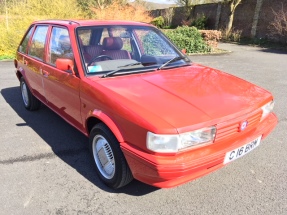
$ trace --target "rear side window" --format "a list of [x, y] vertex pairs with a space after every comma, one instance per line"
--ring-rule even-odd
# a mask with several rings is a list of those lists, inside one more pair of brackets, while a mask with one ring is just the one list
[[73, 51], [72, 50], [69, 36], [68, 31], [66, 28], [57, 27], [53, 27], [51, 35], [51, 38], [49, 48], [49, 56], [48, 63], [55, 65], [55, 63], [58, 58], [73, 59], [74, 59]]
[[29, 50], [29, 55], [37, 58], [41, 60], [45, 59], [44, 58], [44, 50], [45, 44], [48, 28], [48, 26], [38, 26], [36, 29], [31, 42], [31, 46]]
[[29, 40], [32, 34], [34, 27], [31, 27], [30, 29], [23, 40], [18, 49], [18, 51], [23, 53], [27, 53], [27, 51]]

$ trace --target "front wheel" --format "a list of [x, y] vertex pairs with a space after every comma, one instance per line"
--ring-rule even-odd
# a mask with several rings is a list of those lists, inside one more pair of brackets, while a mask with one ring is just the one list
[[22, 100], [26, 109], [31, 111], [40, 109], [41, 103], [30, 91], [23, 77], [21, 77], [20, 82], [20, 88], [21, 92]]
[[123, 154], [120, 148], [119, 143], [113, 134], [109, 129], [109, 128], [102, 123], [98, 123], [100, 124], [95, 125], [91, 131], [89, 140], [90, 150], [93, 156], [95, 164], [96, 169], [100, 179], [108, 186], [115, 189], [122, 187], [126, 185], [131, 182], [133, 178], [131, 172]]

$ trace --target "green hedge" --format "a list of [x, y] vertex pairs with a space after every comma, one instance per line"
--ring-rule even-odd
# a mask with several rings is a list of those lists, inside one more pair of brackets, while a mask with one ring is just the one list
[[162, 28], [164, 25], [164, 18], [161, 16], [154, 18], [151, 23], [152, 24], [159, 28]]
[[165, 33], [169, 39], [170, 38], [180, 49], [186, 49], [187, 54], [194, 53], [206, 53], [211, 52], [211, 47], [206, 44], [197, 28], [193, 27], [183, 26], [175, 29], [176, 30], [171, 30], [165, 31]]

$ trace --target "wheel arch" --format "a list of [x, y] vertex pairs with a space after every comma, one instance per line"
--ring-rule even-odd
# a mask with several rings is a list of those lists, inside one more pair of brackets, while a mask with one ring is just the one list
[[19, 81], [20, 81], [21, 77], [23, 77], [23, 75], [18, 69], [16, 72], [16, 75]]
[[108, 115], [103, 112], [99, 110], [94, 110], [94, 112], [93, 110], [88, 118], [87, 116], [86, 122], [86, 126], [87, 134], [89, 135], [92, 129], [96, 124], [101, 123], [105, 124], [111, 131], [119, 142], [123, 142], [124, 140], [123, 136], [118, 127], [115, 123]]

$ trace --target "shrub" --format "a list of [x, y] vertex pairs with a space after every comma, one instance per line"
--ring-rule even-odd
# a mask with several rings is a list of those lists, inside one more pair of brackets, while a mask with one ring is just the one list
[[200, 30], [202, 30], [206, 29], [207, 23], [207, 17], [204, 15], [202, 15], [200, 16], [193, 21], [191, 22], [190, 26], [193, 26]]
[[174, 30], [172, 30], [166, 31], [166, 35], [181, 49], [186, 49], [187, 53], [206, 53], [211, 51], [211, 47], [206, 44], [202, 37], [200, 32], [195, 27], [181, 26], [183, 27], [179, 27]]
[[76, 0], [55, 1], [45, 0], [27, 0], [23, 1], [12, 1], [11, 5], [8, 5], [8, 16], [0, 14], [0, 59], [14, 58], [15, 54], [18, 45], [29, 25], [35, 20], [52, 19], [83, 19], [88, 18], [129, 20], [149, 22], [153, 19], [149, 15], [143, 8], [120, 4], [119, 1], [115, 1], [102, 10], [98, 9], [92, 8], [87, 4], [86, 6], [87, 10], [84, 11], [80, 10]]
[[274, 20], [270, 22], [270, 25], [268, 26], [269, 32], [268, 36], [271, 37], [269, 38], [278, 42], [282, 42], [287, 44], [287, 11], [284, 11], [284, 7], [282, 3], [282, 8], [278, 11], [274, 11], [272, 8], [272, 11], [274, 16]]
[[217, 48], [219, 40], [222, 38], [222, 34], [221, 31], [213, 30], [199, 30], [199, 31], [201, 34], [205, 42], [210, 46], [215, 49], [216, 48]]
[[165, 28], [164, 27], [166, 28], [169, 27], [169, 29], [172, 24], [172, 20], [174, 15], [174, 8], [172, 7], [168, 8], [167, 8], [161, 12], [162, 15], [164, 19], [164, 26], [161, 28]]
[[43, 19], [64, 18], [62, 19], [73, 18], [80, 18], [82, 14], [78, 9], [76, 2], [76, 0], [57, 1], [43, 0], [27, 0], [23, 1], [14, 2], [10, 7], [8, 4], [8, 16], [0, 16], [0, 42], [0, 55], [2, 59], [7, 58], [14, 58], [16, 50], [24, 34], [28, 27], [33, 21]]
[[105, 20], [125, 20], [134, 21], [147, 22], [151, 22], [152, 19], [149, 13], [142, 7], [138, 5], [134, 7], [127, 4], [121, 4], [120, 1], [113, 1], [113, 3], [112, 3], [103, 9], [95, 8], [91, 8], [92, 12], [93, 12], [92, 17], [93, 18]]
[[161, 16], [154, 18], [151, 22], [151, 23], [159, 28], [162, 28], [164, 24], [164, 18]]
[[222, 39], [225, 41], [238, 42], [240, 42], [241, 38], [242, 30], [237, 30], [231, 29], [228, 33], [228, 31], [224, 29], [222, 30], [221, 31], [222, 35]]
[[192, 20], [182, 20], [181, 23], [183, 26], [188, 26], [193, 27], [191, 26], [195, 27], [200, 30], [204, 30], [206, 28], [207, 24], [207, 22], [208, 18], [204, 15], [203, 14], [199, 16], [198, 15], [196, 19]]

